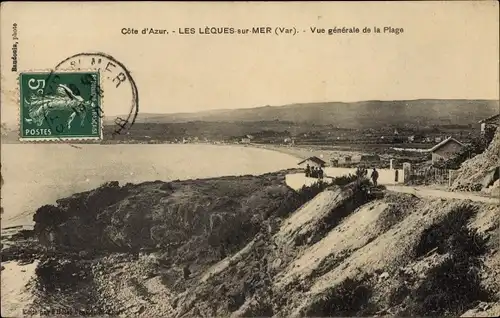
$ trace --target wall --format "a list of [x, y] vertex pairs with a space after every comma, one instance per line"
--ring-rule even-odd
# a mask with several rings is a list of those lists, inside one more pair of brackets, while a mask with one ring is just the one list
[[[377, 169], [379, 174], [378, 183], [381, 184], [402, 184], [403, 182], [404, 173], [402, 169], [398, 169], [398, 182], [395, 181], [395, 170], [387, 169]], [[355, 174], [356, 170], [355, 168], [345, 168], [333, 167], [329, 167], [324, 169], [326, 177], [336, 177], [351, 174]], [[368, 170], [368, 177], [370, 177], [372, 170]]]
[[[384, 185], [403, 184], [404, 177], [404, 173], [402, 169], [398, 169], [398, 182], [395, 181], [395, 170], [387, 169], [376, 169], [379, 173], [378, 184]], [[315, 178], [307, 178], [304, 173], [286, 174], [286, 184], [292, 188], [296, 190], [300, 189], [304, 185], [310, 186], [319, 180]], [[324, 182], [330, 182], [332, 177], [337, 177], [350, 174], [355, 174], [356, 169], [350, 168], [328, 167], [323, 169], [325, 173]], [[368, 170], [368, 177], [370, 177], [372, 170]]]
[[[303, 185], [310, 186], [314, 184], [314, 183], [318, 182], [318, 178], [311, 178], [305, 177], [305, 173], [295, 173], [293, 174], [289, 174], [285, 176], [286, 184], [291, 188], [295, 190], [297, 190], [301, 189]], [[323, 178], [324, 183], [325, 182], [331, 182], [331, 178]]]
[[443, 160], [447, 159], [445, 158], [438, 153], [432, 153], [432, 162], [434, 163], [440, 161], [438, 160]]

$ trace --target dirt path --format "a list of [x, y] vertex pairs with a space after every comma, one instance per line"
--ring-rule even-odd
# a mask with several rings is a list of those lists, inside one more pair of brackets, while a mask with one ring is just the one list
[[386, 185], [387, 190], [404, 193], [408, 193], [413, 194], [417, 196], [424, 197], [434, 197], [448, 199], [470, 200], [472, 201], [488, 203], [495, 204], [499, 204], [500, 202], [499, 198], [489, 197], [474, 194], [465, 192], [453, 192], [442, 190], [433, 189], [424, 187], [416, 187], [397, 185]]

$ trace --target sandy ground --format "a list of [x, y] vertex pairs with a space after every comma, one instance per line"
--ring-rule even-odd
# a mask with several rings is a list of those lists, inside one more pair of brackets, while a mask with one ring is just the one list
[[23, 310], [32, 302], [32, 296], [27, 285], [35, 274], [35, 270], [38, 262], [26, 265], [20, 265], [16, 262], [12, 261], [12, 262], [1, 263], [4, 268], [1, 273], [1, 313], [2, 317], [16, 317], [23, 316]]
[[338, 158], [344, 156], [350, 156], [354, 159], [361, 156], [364, 152], [354, 151], [349, 151], [329, 149], [323, 149], [319, 146], [311, 147], [313, 146], [293, 146], [295, 147], [287, 146], [270, 145], [256, 144], [251, 144], [250, 147], [262, 148], [279, 152], [293, 156], [300, 160], [304, 159], [311, 156], [316, 156], [323, 159], [324, 161], [329, 162], [330, 159], [334, 158]]

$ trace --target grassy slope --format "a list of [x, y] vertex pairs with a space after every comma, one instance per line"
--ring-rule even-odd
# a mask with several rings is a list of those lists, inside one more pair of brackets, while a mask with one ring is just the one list
[[[345, 190], [329, 190], [321, 194], [297, 211], [273, 232], [261, 235], [236, 258], [230, 260], [224, 269], [181, 294], [176, 313], [184, 317], [195, 315], [225, 315], [231, 312], [236, 316], [302, 315], [313, 316], [340, 316], [386, 314], [399, 315], [460, 315], [471, 309], [470, 314], [476, 313], [479, 302], [488, 303], [490, 313], [497, 313], [500, 308], [490, 306], [499, 299], [499, 287], [491, 277], [499, 272], [499, 257], [494, 252], [493, 240], [484, 239], [500, 226], [493, 206], [478, 205], [440, 200], [426, 200], [404, 195], [389, 195], [383, 199], [364, 204], [354, 198], [355, 194]], [[478, 230], [467, 228], [472, 224], [481, 224]]]

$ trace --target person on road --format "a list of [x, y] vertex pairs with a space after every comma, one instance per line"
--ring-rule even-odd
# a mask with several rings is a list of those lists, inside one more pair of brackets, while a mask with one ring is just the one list
[[378, 174], [378, 170], [377, 172], [376, 168], [373, 168], [373, 170], [371, 176], [374, 186], [377, 186]]
[[308, 177], [310, 177], [311, 173], [311, 168], [309, 164], [307, 164], [305, 172], [305, 176]]

